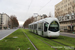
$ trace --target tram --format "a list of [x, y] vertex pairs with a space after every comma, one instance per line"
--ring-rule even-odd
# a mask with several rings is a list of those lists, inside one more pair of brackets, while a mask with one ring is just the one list
[[46, 18], [32, 23], [30, 24], [29, 25], [29, 31], [36, 33], [34, 34], [40, 35], [44, 37], [58, 37], [60, 34], [59, 26], [59, 22], [57, 18]]

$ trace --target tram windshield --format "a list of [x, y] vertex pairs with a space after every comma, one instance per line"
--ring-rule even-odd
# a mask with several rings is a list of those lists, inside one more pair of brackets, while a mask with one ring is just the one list
[[55, 32], [59, 31], [59, 25], [57, 21], [53, 21], [49, 26], [49, 30]]

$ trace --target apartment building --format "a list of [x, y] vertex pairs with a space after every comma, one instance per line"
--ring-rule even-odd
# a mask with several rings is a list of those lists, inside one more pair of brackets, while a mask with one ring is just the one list
[[12, 26], [11, 20], [9, 16], [5, 13], [0, 13], [0, 29], [5, 29], [13, 27]]
[[62, 1], [55, 5], [55, 17], [58, 18], [58, 19], [60, 23], [60, 30], [63, 31], [74, 31], [75, 29], [75, 0], [62, 0]]
[[39, 16], [34, 17], [34, 22], [35, 22], [41, 19], [41, 15], [37, 15]]
[[43, 19], [47, 17], [44, 13], [43, 15], [39, 15], [35, 17], [34, 18], [34, 22], [38, 21], [39, 20]]

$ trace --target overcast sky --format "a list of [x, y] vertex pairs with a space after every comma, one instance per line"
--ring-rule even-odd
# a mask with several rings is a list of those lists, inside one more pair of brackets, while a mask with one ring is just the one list
[[11, 15], [15, 15], [17, 18], [21, 26], [25, 21], [25, 20], [32, 16], [33, 16], [34, 13], [38, 13], [40, 15], [45, 14], [49, 16], [49, 12], [50, 13], [54, 16], [54, 6], [61, 1], [63, 0], [0, 0], [0, 13], [5, 13], [9, 15], [10, 16]]

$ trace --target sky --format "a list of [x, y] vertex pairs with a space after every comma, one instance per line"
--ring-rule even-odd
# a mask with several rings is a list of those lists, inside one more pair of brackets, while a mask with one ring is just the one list
[[61, 1], [63, 0], [0, 0], [0, 13], [5, 13], [9, 15], [9, 16], [14, 15], [16, 16], [18, 20], [20, 25], [21, 25], [29, 18], [35, 14], [33, 13], [38, 13], [39, 15], [46, 14], [48, 17], [50, 13], [51, 13], [54, 18], [54, 9], [55, 11], [54, 6]]

